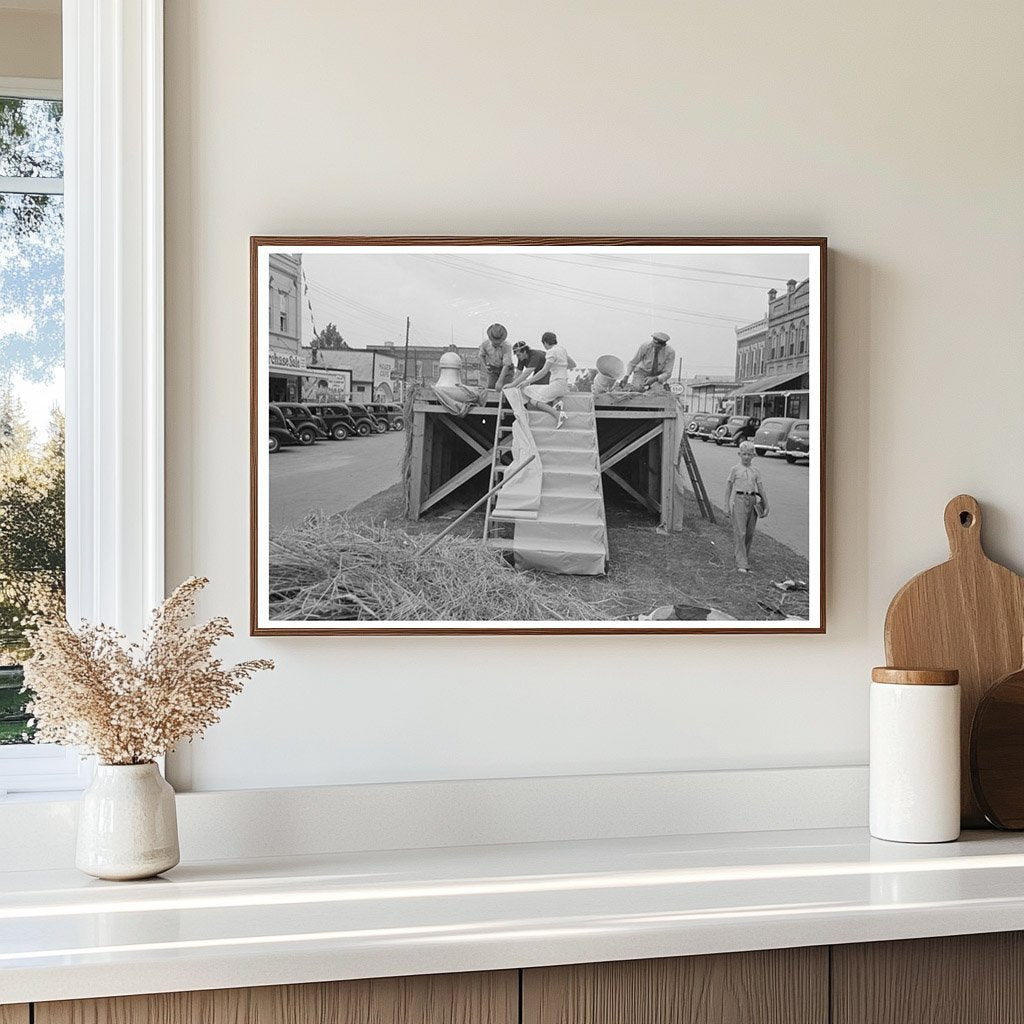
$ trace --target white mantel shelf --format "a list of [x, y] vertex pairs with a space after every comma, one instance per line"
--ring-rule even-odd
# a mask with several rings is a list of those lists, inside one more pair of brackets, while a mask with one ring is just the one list
[[160, 879], [128, 884], [104, 883], [67, 870], [0, 872], [0, 1003], [535, 966], [1024, 929], [1024, 837], [996, 832], [967, 832], [959, 843], [926, 847], [872, 841], [862, 829], [837, 829], [536, 843], [183, 864]]

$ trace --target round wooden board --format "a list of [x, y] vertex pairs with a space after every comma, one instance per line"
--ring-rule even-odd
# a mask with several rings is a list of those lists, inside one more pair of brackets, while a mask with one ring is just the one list
[[999, 828], [1018, 830], [1024, 829], [1024, 667], [998, 681], [980, 701], [972, 725], [970, 741], [970, 777], [975, 797], [987, 820]]

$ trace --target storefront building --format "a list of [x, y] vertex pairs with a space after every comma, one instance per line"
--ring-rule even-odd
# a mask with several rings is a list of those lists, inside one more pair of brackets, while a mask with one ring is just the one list
[[686, 382], [684, 410], [693, 413], [718, 413], [729, 409], [728, 397], [735, 391], [736, 381], [720, 377], [698, 376]]
[[769, 321], [767, 315], [759, 320], [745, 326], [736, 328], [736, 338], [737, 348], [735, 378], [737, 382], [747, 382], [764, 376], [766, 372], [765, 365], [766, 358]]
[[731, 395], [736, 413], [763, 419], [770, 417], [792, 417], [805, 420], [809, 415], [809, 279], [798, 282], [792, 279], [787, 282], [787, 291], [781, 294], [775, 289], [768, 290], [767, 317], [737, 329], [737, 378], [743, 383]]
[[479, 355], [479, 347], [457, 346], [453, 345], [439, 346], [420, 346], [412, 345], [407, 348], [389, 344], [381, 346], [369, 346], [369, 350], [392, 357], [394, 361], [395, 377], [397, 381], [407, 380], [409, 385], [434, 383], [438, 377], [440, 356], [453, 351], [462, 358], [462, 383], [472, 386], [480, 386]]
[[391, 350], [341, 348], [337, 349], [303, 349], [308, 373], [314, 376], [326, 373], [344, 373], [348, 374], [350, 393], [347, 400], [359, 403], [374, 401], [391, 403], [397, 399], [393, 378], [396, 367], [396, 360]]
[[305, 359], [301, 347], [301, 325], [298, 313], [302, 265], [301, 255], [270, 253], [269, 261], [269, 400], [273, 402], [297, 402], [302, 400], [302, 379], [305, 369]]

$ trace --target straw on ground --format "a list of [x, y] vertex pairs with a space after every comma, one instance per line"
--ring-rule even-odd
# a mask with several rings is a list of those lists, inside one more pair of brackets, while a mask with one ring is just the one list
[[464, 537], [446, 537], [421, 557], [425, 541], [388, 522], [362, 522], [320, 512], [310, 514], [301, 526], [277, 534], [270, 542], [270, 612], [275, 620], [339, 621], [350, 620], [403, 621], [454, 621], [497, 620], [512, 621], [595, 620], [607, 617], [607, 610], [568, 591], [561, 578], [511, 567], [499, 551]]

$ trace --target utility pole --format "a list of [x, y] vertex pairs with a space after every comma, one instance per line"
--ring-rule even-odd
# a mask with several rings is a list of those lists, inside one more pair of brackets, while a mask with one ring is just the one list
[[406, 399], [408, 386], [408, 370], [409, 348], [410, 322], [410, 317], [407, 316], [405, 340], [403, 375], [403, 402]]

